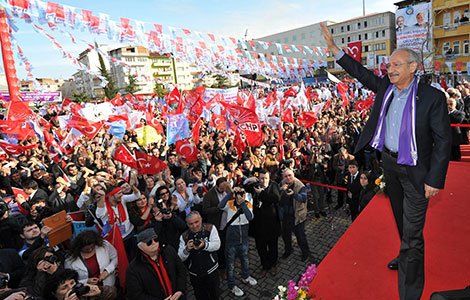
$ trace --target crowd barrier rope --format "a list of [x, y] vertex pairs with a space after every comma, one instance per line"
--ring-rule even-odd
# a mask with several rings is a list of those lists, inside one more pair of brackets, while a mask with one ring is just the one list
[[458, 123], [460, 124], [451, 124], [451, 127], [459, 127], [470, 128], [470, 124], [464, 124]]
[[347, 188], [343, 187], [335, 186], [321, 183], [317, 182], [314, 182], [306, 180], [300, 179], [300, 181], [304, 183], [308, 183], [314, 185], [322, 187], [330, 188], [331, 189], [335, 189], [341, 191], [347, 191]]

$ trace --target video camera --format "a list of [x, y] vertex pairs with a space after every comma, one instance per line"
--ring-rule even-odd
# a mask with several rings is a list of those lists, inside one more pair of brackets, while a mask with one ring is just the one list
[[194, 236], [192, 240], [193, 240], [193, 243], [195, 247], [199, 247], [202, 243], [203, 239], [200, 235], [200, 232], [196, 232]]
[[0, 273], [0, 289], [4, 289], [7, 288], [9, 280], [9, 278], [8, 274]]
[[78, 298], [90, 292], [90, 287], [79, 282], [75, 284], [75, 285], [72, 289], [71, 294], [75, 293]]

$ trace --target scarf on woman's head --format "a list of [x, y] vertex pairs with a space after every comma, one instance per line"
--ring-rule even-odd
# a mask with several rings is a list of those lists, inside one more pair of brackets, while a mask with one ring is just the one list
[[[411, 166], [416, 166], [418, 158], [415, 128], [417, 91], [418, 87], [418, 79], [415, 77], [412, 83], [410, 91], [403, 111], [399, 139], [399, 145], [397, 163], [399, 164]], [[385, 118], [389, 104], [392, 99], [393, 84], [390, 84], [385, 93], [375, 133], [370, 143], [372, 147], [382, 152], [384, 146], [386, 126]]]

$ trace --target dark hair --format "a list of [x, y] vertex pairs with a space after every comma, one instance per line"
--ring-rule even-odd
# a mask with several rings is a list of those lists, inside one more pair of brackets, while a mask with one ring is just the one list
[[84, 247], [92, 244], [99, 247], [103, 246], [103, 239], [101, 235], [97, 232], [92, 230], [85, 230], [76, 236], [74, 240], [72, 241], [71, 246], [71, 254], [73, 258], [77, 258], [80, 257], [80, 252], [82, 249]]
[[34, 180], [29, 180], [25, 182], [24, 182], [22, 186], [24, 190], [26, 188], [34, 189], [34, 190], [38, 189], [38, 183]]
[[218, 186], [223, 183], [226, 182], [227, 182], [227, 178], [225, 177], [219, 177], [216, 181], [216, 186]]
[[45, 298], [48, 300], [55, 300], [57, 299], [55, 294], [59, 286], [67, 281], [72, 279], [76, 281], [77, 283], [78, 279], [78, 275], [77, 271], [70, 269], [62, 269], [55, 272], [51, 277], [50, 276], [46, 282], [45, 287]]
[[156, 201], [158, 199], [160, 199], [160, 195], [161, 191], [166, 190], [171, 194], [170, 189], [165, 185], [161, 185], [163, 186], [158, 187], [156, 191], [155, 197]]
[[37, 265], [40, 261], [44, 259], [46, 253], [52, 253], [56, 255], [55, 251], [51, 248], [49, 247], [43, 246], [39, 248], [32, 252], [27, 261], [25, 275], [25, 277], [31, 276], [35, 276], [37, 272]]
[[351, 160], [348, 162], [348, 166], [352, 165], [358, 167], [359, 166], [356, 160]]
[[262, 168], [261, 168], [257, 170], [258, 172], [258, 174], [267, 174], [268, 172], [266, 169]]
[[21, 232], [23, 235], [24, 228], [32, 226], [37, 225], [35, 222], [31, 221], [26, 221], [26, 222], [22, 224], [21, 229], [20, 233]]

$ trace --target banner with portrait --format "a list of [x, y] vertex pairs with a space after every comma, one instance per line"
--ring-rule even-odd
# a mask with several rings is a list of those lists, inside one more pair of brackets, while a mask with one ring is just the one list
[[429, 52], [432, 47], [432, 26], [431, 3], [421, 3], [413, 5], [397, 10], [395, 15], [397, 44], [398, 48], [404, 48], [402, 47], [410, 48], [420, 53], [421, 51], [425, 52]]

